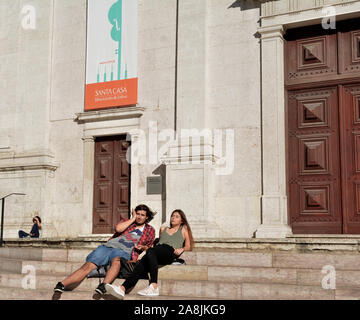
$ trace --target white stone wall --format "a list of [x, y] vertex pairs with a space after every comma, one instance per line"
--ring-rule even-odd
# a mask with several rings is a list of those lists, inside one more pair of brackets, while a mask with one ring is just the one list
[[82, 127], [75, 122], [76, 113], [83, 111], [84, 105], [85, 64], [86, 52], [86, 0], [69, 1], [54, 0], [54, 14], [52, 48], [52, 60], [51, 95], [50, 120], [51, 127], [50, 141], [57, 160], [60, 164], [55, 173], [55, 180], [54, 185], [51, 189], [51, 200], [50, 218], [53, 222], [59, 236], [74, 236], [91, 233], [92, 216], [84, 210], [83, 204], [87, 196], [84, 192], [83, 155]]
[[[6, 200], [6, 210], [5, 223], [10, 227], [5, 229], [5, 235], [16, 235], [17, 229], [31, 225], [31, 217], [36, 214], [43, 216], [47, 216], [49, 201], [49, 187], [52, 183], [52, 173], [56, 166], [50, 144], [50, 125], [49, 120], [50, 102], [51, 56], [52, 52], [51, 48], [53, 15], [53, 1], [35, 1], [31, 4], [36, 12], [36, 28], [32, 30], [24, 29], [21, 11], [24, 5], [23, 1], [1, 1], [0, 62], [1, 67], [0, 76], [0, 92], [2, 99], [1, 105], [0, 142], [0, 192], [1, 196], [14, 192], [23, 192], [26, 196], [12, 196]], [[48, 230], [52, 230], [52, 224], [48, 222]]]
[[208, 14], [207, 25], [208, 39], [207, 72], [207, 102], [208, 122], [211, 128], [234, 129], [235, 136], [234, 169], [232, 174], [226, 175], [215, 175], [212, 202], [210, 208], [213, 218], [221, 229], [220, 237], [252, 237], [254, 232], [260, 223], [261, 169], [261, 126], [260, 103], [260, 43], [256, 35], [258, 26], [259, 14], [259, 9], [244, 1], [240, 3], [240, 7], [230, 7], [236, 1], [222, 0], [210, 0], [208, 4]]
[[[154, 122], [154, 126], [157, 126], [158, 131], [174, 128], [174, 108], [175, 76], [175, 57], [176, 35], [176, 0], [167, 1], [161, 0], [148, 1], [144, 0], [139, 0], [139, 11], [138, 28], [139, 32], [138, 45], [138, 76], [139, 82], [138, 101], [138, 105], [145, 109], [143, 115], [140, 119], [140, 127], [146, 134], [147, 139], [146, 150], [146, 154], [147, 164], [140, 165], [132, 164], [132, 169], [135, 165], [138, 170], [138, 181], [134, 181], [134, 187], [132, 191], [136, 193], [132, 205], [134, 208], [137, 204], [144, 203], [157, 212], [152, 224], [155, 228], [157, 233], [165, 218], [165, 212], [163, 212], [163, 200], [161, 195], [146, 195], [146, 178], [157, 174], [153, 173], [160, 168], [161, 162], [156, 162], [151, 160], [150, 155], [151, 148], [149, 136], [149, 126], [150, 122]], [[159, 142], [158, 149], [163, 143]]]
[[[0, 149], [0, 193], [24, 192], [27, 196], [8, 199], [5, 236], [16, 236], [17, 228], [31, 228], [31, 217], [37, 212], [44, 220], [43, 236], [57, 236], [66, 237], [91, 234], [92, 226], [91, 188], [89, 184], [92, 154], [88, 134], [92, 132], [107, 132], [103, 122], [90, 125], [75, 121], [77, 114], [83, 113], [86, 47], [86, 0], [35, 0], [31, 2], [36, 10], [36, 30], [23, 30], [20, 25], [23, 1], [1, 1], [5, 11], [1, 9], [0, 76], [0, 94], [4, 97], [1, 104]], [[163, 209], [165, 199], [160, 195], [146, 195], [146, 177], [154, 175], [162, 162], [132, 166], [132, 206], [145, 202], [158, 213], [152, 224], [158, 229], [176, 206], [182, 208], [194, 221], [204, 216], [212, 231], [195, 227], [197, 237], [251, 237], [260, 223], [261, 170], [260, 63], [260, 40], [255, 36], [258, 27], [259, 9], [250, 5], [244, 10], [233, 0], [181, 0], [179, 8], [179, 24], [177, 122], [178, 129], [233, 129], [235, 134], [235, 164], [233, 173], [223, 176], [216, 175], [212, 166], [200, 165], [200, 171], [194, 166], [183, 166], [184, 171], [174, 171], [166, 199], [167, 213]], [[138, 53], [139, 99], [138, 107], [144, 110], [137, 126], [147, 132], [150, 121], [156, 121], [158, 130], [174, 129], [176, 17], [176, 0], [139, 0], [139, 49]], [[137, 122], [114, 120], [115, 126], [136, 126]], [[11, 171], [3, 171], [11, 166]], [[167, 174], [173, 172], [167, 168]]]

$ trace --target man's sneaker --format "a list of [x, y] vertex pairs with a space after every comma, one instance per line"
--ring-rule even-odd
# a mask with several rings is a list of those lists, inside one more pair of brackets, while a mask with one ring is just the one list
[[54, 289], [54, 292], [65, 292], [65, 288], [63, 284], [60, 282], [59, 281]]
[[100, 283], [96, 289], [95, 290], [96, 292], [102, 295], [106, 293], [105, 285], [104, 283]]
[[124, 298], [125, 294], [125, 293], [121, 288], [121, 287], [114, 285], [109, 284], [105, 284], [105, 288], [106, 292], [107, 293], [117, 298], [122, 300]]
[[154, 289], [154, 288], [151, 283], [151, 285], [145, 289], [141, 290], [137, 292], [139, 295], [146, 296], [159, 296], [159, 288]]

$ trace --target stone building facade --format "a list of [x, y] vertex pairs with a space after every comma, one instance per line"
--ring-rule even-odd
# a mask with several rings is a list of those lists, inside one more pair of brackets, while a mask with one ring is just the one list
[[[227, 239], [232, 238], [282, 238], [292, 234], [288, 184], [288, 167], [286, 63], [286, 31], [302, 27], [321, 24], [330, 12], [339, 22], [360, 17], [359, 1], [333, 0], [276, 0], [272, 1], [220, 0], [138, 0], [138, 104], [130, 106], [84, 112], [84, 87], [86, 74], [87, 0], [42, 0], [22, 1], [1, 1], [0, 56], [1, 65], [0, 170], [0, 197], [17, 191], [26, 195], [7, 197], [5, 211], [5, 237], [16, 237], [18, 228], [31, 228], [31, 216], [38, 215], [43, 219], [43, 237], [73, 237], [100, 234], [94, 225], [111, 224], [104, 215], [94, 216], [96, 197], [96, 144], [128, 135], [131, 146], [141, 146], [145, 160], [130, 164], [128, 179], [129, 187], [122, 200], [128, 211], [139, 203], [145, 203], [158, 212], [153, 223], [157, 230], [167, 219], [173, 209], [180, 208], [185, 211], [193, 228], [195, 238]], [[27, 4], [35, 9], [35, 28], [24, 28], [21, 24], [26, 14], [23, 10]], [[159, 177], [162, 187], [161, 193], [150, 194], [150, 177]], [[310, 206], [319, 194], [313, 191], [304, 198]], [[310, 62], [316, 52], [309, 50]], [[175, 139], [170, 139], [172, 132], [176, 133]], [[327, 233], [320, 228], [316, 233]], [[197, 134], [188, 133], [192, 128]], [[99, 231], [107, 234], [112, 231]]]

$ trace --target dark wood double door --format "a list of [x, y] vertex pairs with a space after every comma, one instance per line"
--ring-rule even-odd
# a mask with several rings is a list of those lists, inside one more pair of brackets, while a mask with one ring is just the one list
[[306, 28], [292, 31], [285, 37], [286, 63], [287, 123], [288, 207], [290, 222], [293, 233], [328, 234], [360, 234], [360, 27], [354, 30], [354, 24], [344, 22], [335, 30], [327, 31], [316, 28]]
[[95, 141], [95, 163], [93, 209], [93, 233], [98, 234], [106, 234], [113, 233], [115, 224], [123, 218], [128, 220], [129, 216], [130, 190], [130, 165], [126, 158], [126, 154], [130, 143], [126, 140], [126, 136], [118, 136], [116, 137], [109, 137], [97, 138]]

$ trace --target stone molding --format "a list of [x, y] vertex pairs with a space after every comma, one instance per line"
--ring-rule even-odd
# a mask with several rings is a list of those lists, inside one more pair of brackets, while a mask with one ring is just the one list
[[345, 6], [350, 5], [359, 1], [355, 0], [333, 0], [332, 3], [325, 3], [325, 0], [313, 0], [312, 3], [301, 0], [275, 0], [271, 1], [262, 1], [261, 7], [262, 11], [262, 15], [261, 18], [263, 18], [292, 13], [292, 14], [309, 10], [316, 10], [321, 9], [328, 6], [339, 6], [337, 5]]
[[213, 150], [214, 146], [212, 141], [205, 141], [189, 142], [189, 139], [179, 138], [174, 141], [169, 147], [168, 150], [164, 156], [162, 156], [160, 160], [166, 165], [173, 164], [199, 164], [203, 163], [208, 164], [216, 164], [216, 161], [220, 158], [215, 155]]
[[16, 171], [33, 170], [42, 170], [55, 171], [60, 165], [54, 161], [55, 156], [51, 152], [47, 150], [42, 150], [44, 151], [24, 152], [20, 153], [10, 152], [0, 155], [0, 172]]
[[93, 111], [89, 111], [80, 113], [76, 113], [76, 120], [79, 124], [91, 122], [95, 122], [112, 120], [125, 119], [138, 118], [142, 116], [144, 112], [145, 108], [137, 106], [133, 106], [129, 107], [124, 107], [113, 109], [109, 109]]
[[315, 0], [311, 3], [299, 0], [276, 0], [272, 1], [268, 1], [261, 4], [261, 25], [264, 27], [278, 25], [283, 25], [289, 27], [297, 27], [320, 23], [327, 13], [323, 9], [330, 6], [335, 9], [337, 20], [357, 17], [360, 16], [360, 2], [353, 0], [337, 0], [329, 1], [325, 4], [325, 0]]
[[274, 38], [278, 37], [282, 39], [285, 32], [283, 25], [273, 25], [275, 26], [264, 27], [258, 28], [258, 32], [261, 34], [261, 38], [262, 40]]

